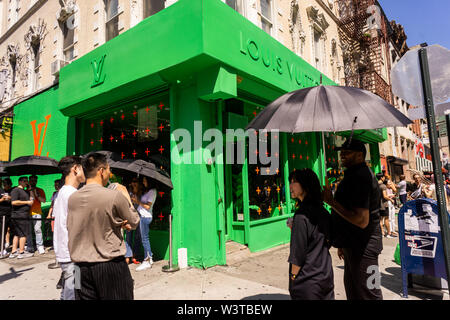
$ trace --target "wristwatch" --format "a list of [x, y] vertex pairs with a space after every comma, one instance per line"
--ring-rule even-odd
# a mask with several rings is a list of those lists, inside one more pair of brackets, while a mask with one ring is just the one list
[[290, 278], [291, 280], [295, 280], [297, 276], [296, 274], [290, 273]]

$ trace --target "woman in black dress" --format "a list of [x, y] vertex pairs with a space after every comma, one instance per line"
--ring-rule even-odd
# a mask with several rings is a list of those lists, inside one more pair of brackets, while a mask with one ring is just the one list
[[298, 208], [295, 213], [292, 224], [292, 229], [290, 247], [290, 253], [288, 261], [290, 263], [289, 272], [289, 292], [293, 300], [330, 300], [334, 299], [334, 281], [331, 257], [329, 253], [330, 217], [329, 213], [324, 209], [322, 200], [320, 183], [316, 174], [310, 169], [303, 169], [292, 172], [289, 177], [291, 198], [298, 200]]

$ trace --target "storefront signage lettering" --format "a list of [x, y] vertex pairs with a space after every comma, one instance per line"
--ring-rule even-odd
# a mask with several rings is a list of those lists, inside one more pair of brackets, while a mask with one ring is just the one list
[[242, 55], [249, 56], [252, 61], [261, 63], [265, 68], [269, 69], [281, 76], [289, 76], [290, 81], [298, 86], [307, 87], [318, 85], [320, 84], [315, 80], [304, 72], [301, 67], [291, 62], [287, 59], [273, 52], [269, 47], [259, 44], [253, 39], [245, 37], [241, 31], [240, 34], [240, 52]]
[[[41, 156], [39, 155], [41, 155], [44, 142], [48, 125], [51, 115], [48, 115], [44, 118], [46, 119], [45, 123], [42, 123], [38, 124], [38, 129], [36, 133], [36, 126], [37, 120], [30, 121], [30, 125], [32, 126], [33, 137], [34, 147], [34, 151], [33, 155]], [[45, 125], [44, 131], [42, 135], [42, 141], [41, 139], [41, 135], [42, 129]], [[47, 151], [47, 157], [49, 153]]]
[[91, 86], [91, 87], [95, 87], [101, 84], [105, 81], [106, 74], [103, 71], [104, 63], [106, 56], [107, 55], [103, 55], [100, 59], [99, 61], [95, 60], [92, 61], [91, 64], [93, 70], [94, 76], [93, 82]]

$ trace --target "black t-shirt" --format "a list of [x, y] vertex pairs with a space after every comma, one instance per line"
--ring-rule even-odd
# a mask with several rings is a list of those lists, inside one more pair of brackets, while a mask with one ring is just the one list
[[[11, 205], [11, 201], [4, 201], [0, 202], [0, 216], [9, 215], [11, 215], [12, 208]], [[7, 191], [2, 188], [0, 188], [0, 198], [2, 198], [3, 194], [8, 193], [6, 194], [11, 195], [10, 192]]]
[[350, 249], [357, 253], [372, 257], [380, 254], [383, 248], [379, 213], [381, 202], [381, 194], [378, 182], [371, 171], [364, 162], [347, 169], [344, 173], [344, 178], [338, 186], [335, 196], [336, 201], [349, 211], [355, 208], [362, 208], [369, 209], [369, 224], [364, 230], [348, 222], [333, 210], [332, 213], [333, 246], [337, 247]]
[[291, 265], [294, 264], [301, 267], [296, 279], [289, 281], [289, 289], [292, 295], [297, 299], [334, 299], [334, 281], [331, 257], [329, 253], [329, 248], [327, 240], [329, 232], [330, 222], [330, 216], [326, 210], [322, 207], [316, 206], [309, 204], [300, 204], [299, 208], [294, 215], [292, 229], [290, 247], [290, 254], [288, 260], [290, 264], [289, 270], [291, 273]]
[[[29, 216], [30, 214], [30, 205], [26, 205], [14, 206], [13, 204], [12, 209], [13, 207], [12, 213], [12, 217], [21, 218], [25, 218]], [[11, 191], [11, 201], [17, 201], [15, 200], [25, 201], [29, 201], [30, 199], [29, 193], [21, 188], [17, 187]]]

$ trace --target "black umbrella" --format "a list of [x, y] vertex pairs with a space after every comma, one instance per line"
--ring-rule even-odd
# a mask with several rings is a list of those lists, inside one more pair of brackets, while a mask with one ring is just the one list
[[121, 160], [121, 156], [118, 154], [111, 151], [101, 150], [99, 151], [92, 151], [84, 155], [81, 156], [84, 158], [85, 158], [94, 153], [97, 153], [105, 155], [110, 166], [115, 162]]
[[118, 175], [125, 176], [137, 176], [141, 175], [146, 177], [152, 180], [157, 184], [165, 188], [174, 189], [169, 175], [164, 171], [156, 167], [155, 164], [142, 160], [136, 160], [126, 159], [124, 160], [117, 161], [110, 165], [113, 173]]
[[58, 168], [58, 162], [54, 159], [48, 157], [40, 156], [34, 156], [25, 156], [19, 157], [8, 163], [5, 168], [6, 173], [10, 176], [15, 176], [33, 174], [40, 175], [55, 174], [62, 173]]
[[8, 172], [7, 174], [5, 168], [8, 163], [7, 161], [0, 161], [0, 177], [5, 176], [9, 176]]
[[389, 127], [405, 126], [413, 122], [390, 104], [378, 96], [368, 91], [358, 88], [338, 86], [321, 86], [297, 90], [286, 94], [271, 103], [254, 118], [246, 128], [274, 130], [291, 133], [308, 132], [336, 132], [352, 130], [373, 129]]

